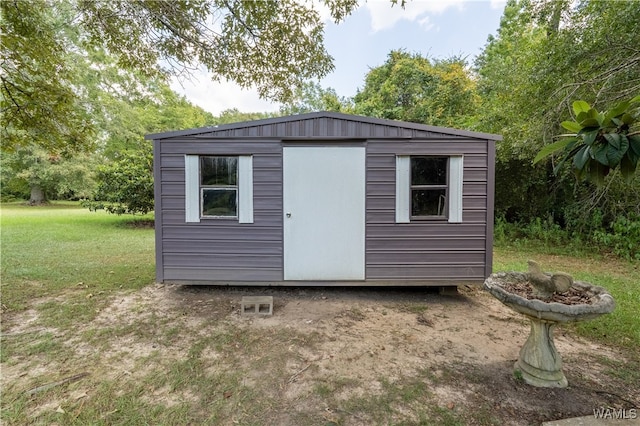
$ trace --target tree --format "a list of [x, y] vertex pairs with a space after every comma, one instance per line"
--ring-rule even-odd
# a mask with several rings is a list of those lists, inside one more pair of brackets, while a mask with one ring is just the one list
[[141, 86], [143, 95], [137, 96], [133, 99], [122, 98], [113, 94], [105, 96], [107, 117], [103, 122], [105, 138], [101, 152], [108, 161], [97, 168], [95, 179], [97, 183], [95, 191], [82, 204], [92, 210], [104, 209], [110, 213], [123, 214], [146, 213], [153, 210], [154, 204], [153, 175], [153, 157], [151, 144], [143, 139], [144, 134], [185, 128], [198, 127], [215, 124], [218, 120], [210, 114], [188, 102], [184, 97], [175, 93], [164, 83], [158, 83], [153, 79], [141, 77], [137, 80]]
[[2, 156], [2, 180], [3, 194], [21, 197], [28, 197], [30, 205], [38, 205], [46, 203], [50, 198], [61, 199], [77, 199], [89, 196], [94, 186], [93, 169], [97, 162], [95, 156], [90, 154], [77, 154], [71, 157], [50, 154], [44, 149], [35, 147], [30, 149], [24, 148]]
[[83, 200], [83, 205], [91, 210], [104, 209], [110, 213], [121, 214], [146, 214], [154, 209], [153, 170], [153, 155], [151, 144], [145, 141], [138, 150], [128, 150], [119, 154], [116, 160], [98, 167], [96, 177], [98, 184], [91, 200]]
[[117, 93], [101, 93], [103, 114], [100, 118], [99, 131], [102, 140], [100, 151], [107, 159], [115, 159], [120, 152], [140, 149], [144, 134], [211, 125], [216, 124], [214, 116], [210, 113], [190, 103], [185, 97], [174, 92], [166, 83], [143, 77], [138, 75], [137, 80], [142, 93], [134, 98], [123, 97]]
[[[161, 70], [165, 72], [182, 72], [199, 63], [203, 65], [217, 77], [234, 81], [243, 87], [255, 86], [261, 95], [281, 100], [291, 97], [293, 89], [301, 84], [304, 79], [324, 76], [333, 69], [331, 58], [323, 47], [323, 25], [318, 12], [312, 4], [289, 0], [278, 1], [198, 0], [187, 2], [152, 2], [141, 0], [80, 0], [79, 5], [83, 26], [88, 32], [91, 43], [104, 46], [110, 51], [119, 53], [121, 66], [143, 70], [149, 75], [157, 73], [157, 63], [166, 64]], [[357, 5], [357, 0], [323, 0], [329, 8], [333, 19], [338, 22], [353, 11]]]
[[[623, 99], [629, 99], [640, 90], [640, 56], [636, 46], [640, 45], [640, 34], [636, 29], [640, 16], [640, 10], [634, 2], [610, 2], [599, 0], [583, 0], [578, 2], [533, 0], [508, 0], [497, 35], [489, 38], [488, 44], [475, 63], [479, 91], [482, 101], [475, 130], [502, 134], [504, 138], [497, 148], [496, 185], [496, 213], [512, 219], [530, 220], [550, 214], [558, 221], [567, 223], [567, 211], [589, 210], [593, 207], [582, 204], [593, 198], [581, 196], [595, 190], [588, 184], [576, 184], [568, 170], [559, 170], [558, 176], [553, 173], [553, 164], [547, 161], [532, 165], [532, 160], [543, 146], [551, 142], [561, 131], [560, 122], [571, 119], [571, 101], [577, 98], [584, 100], [599, 110], [611, 108]], [[619, 179], [612, 179], [611, 188], [619, 183]]]
[[529, 160], [536, 150], [531, 146], [543, 136], [544, 128], [540, 120], [531, 120], [532, 116], [539, 118], [544, 105], [544, 98], [540, 97], [538, 82], [540, 75], [533, 80], [533, 69], [539, 60], [540, 49], [539, 45], [545, 36], [545, 29], [535, 25], [531, 13], [527, 11], [525, 3], [514, 0], [509, 0], [506, 5], [497, 35], [489, 37], [488, 43], [475, 62], [475, 70], [478, 75], [478, 89], [481, 99], [481, 114], [478, 114], [476, 128], [482, 131], [502, 134], [505, 140], [498, 145], [498, 159], [522, 159]]
[[322, 111], [343, 112], [350, 113], [353, 109], [352, 100], [338, 96], [336, 92], [333, 88], [324, 88], [318, 83], [309, 81], [303, 84], [302, 87], [296, 88], [293, 98], [282, 106], [279, 111], [281, 115], [288, 115]]
[[[74, 61], [84, 52], [93, 48], [115, 55], [119, 66], [146, 76], [165, 77], [172, 74], [186, 78], [191, 70], [203, 65], [217, 79], [228, 79], [244, 87], [255, 86], [261, 96], [282, 100], [289, 99], [302, 82], [312, 78], [321, 78], [333, 69], [331, 59], [323, 45], [323, 23], [313, 3], [301, 3], [294, 0], [270, 1], [214, 0], [170, 1], [120, 0], [23, 0], [1, 2], [2, 45], [1, 102], [3, 118], [2, 142], [3, 152], [34, 144], [52, 151], [90, 149], [93, 138], [92, 108], [84, 96], [85, 91], [74, 70]], [[339, 22], [357, 7], [357, 0], [323, 0], [335, 21]]]
[[[96, 152], [90, 155], [63, 146], [69, 136], [63, 136], [56, 144], [40, 143], [34, 138], [20, 139], [20, 144], [5, 150], [3, 144], [3, 194], [30, 198], [30, 204], [39, 204], [51, 197], [59, 198], [85, 198], [91, 195], [96, 183], [94, 177], [96, 165], [118, 158], [119, 152], [140, 150], [142, 136], [146, 133], [213, 124], [213, 116], [188, 102], [184, 97], [174, 93], [162, 79], [147, 77], [138, 72], [120, 69], [114, 57], [101, 49], [90, 48], [82, 52], [65, 52], [65, 59], [73, 63], [73, 80], [77, 98], [82, 100], [82, 108], [91, 125], [91, 132], [83, 135]], [[58, 30], [72, 41], [75, 37], [70, 28]], [[61, 25], [66, 25], [62, 18]]]
[[[154, 210], [153, 155], [150, 142], [142, 140], [139, 135], [175, 129], [197, 127], [215, 124], [223, 124], [255, 119], [269, 118], [271, 115], [267, 113], [243, 113], [235, 109], [223, 111], [218, 117], [214, 117], [189, 103], [186, 99], [177, 95], [166, 86], [160, 85], [157, 93], [152, 94], [162, 100], [158, 105], [151, 103], [142, 103], [140, 110], [124, 102], [122, 107], [129, 107], [126, 112], [137, 114], [132, 116], [126, 114], [129, 122], [136, 123], [145, 130], [141, 133], [134, 133], [132, 139], [125, 142], [109, 140], [107, 147], [120, 147], [116, 150], [106, 149], [111, 161], [98, 167], [96, 175], [97, 187], [88, 199], [83, 201], [83, 205], [91, 210], [103, 209], [111, 213], [120, 214], [144, 214]], [[126, 134], [130, 132], [126, 129], [121, 133]]]
[[629, 99], [640, 91], [640, 51], [636, 48], [640, 43], [640, 34], [636, 28], [640, 18], [640, 10], [634, 2], [611, 2], [600, 0], [583, 0], [575, 3], [564, 0], [555, 1], [535, 0], [508, 0], [497, 36], [489, 38], [489, 42], [474, 64], [479, 77], [478, 89], [482, 98], [482, 113], [479, 117], [478, 129], [503, 134], [505, 138], [500, 148], [504, 154], [514, 157], [532, 159], [541, 147], [555, 136], [560, 128], [559, 123], [571, 117], [571, 102], [576, 99], [582, 99], [598, 108], [606, 108], [625, 99]]
[[475, 90], [475, 83], [467, 71], [465, 62], [459, 58], [432, 61], [418, 54], [412, 54], [402, 51], [391, 51], [385, 64], [371, 70], [366, 76], [364, 88], [354, 96], [355, 112], [363, 115], [435, 125], [454, 127], [467, 127], [471, 118], [476, 112], [476, 107], [479, 100]]
[[33, 145], [52, 150], [72, 152], [90, 146], [93, 140], [93, 127], [89, 116], [75, 87], [75, 76], [70, 53], [73, 49], [62, 30], [64, 17], [60, 8], [53, 7], [45, 0], [0, 1], [0, 23], [2, 34], [0, 41], [0, 54], [2, 70], [0, 74], [0, 104], [2, 119], [1, 139], [3, 151]]
[[273, 113], [261, 112], [242, 112], [235, 108], [230, 108], [232, 109], [227, 109], [221, 112], [218, 116], [213, 118], [213, 123], [218, 125], [234, 123], [245, 121], [257, 120], [261, 119], [265, 119], [273, 117], [277, 115]]
[[640, 95], [629, 101], [621, 102], [613, 108], [607, 111], [599, 112], [584, 101], [577, 101], [572, 104], [575, 115], [575, 120], [561, 122], [562, 126], [573, 133], [561, 135], [558, 142], [545, 146], [538, 154], [534, 160], [534, 164], [556, 152], [562, 150], [563, 154], [561, 161], [554, 168], [555, 174], [568, 160], [572, 160], [572, 167], [575, 174], [579, 178], [585, 175], [591, 180], [602, 186], [605, 177], [619, 166], [623, 177], [629, 180], [633, 177], [637, 164], [640, 159], [640, 132], [638, 128], [638, 118], [634, 113], [640, 103]]

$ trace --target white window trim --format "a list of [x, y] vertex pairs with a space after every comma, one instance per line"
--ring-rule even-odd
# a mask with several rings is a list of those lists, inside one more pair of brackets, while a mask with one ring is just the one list
[[239, 223], [254, 223], [253, 212], [253, 156], [239, 156], [238, 165], [238, 219]]
[[185, 222], [192, 223], [200, 222], [200, 215], [201, 209], [200, 205], [199, 166], [199, 155], [185, 155]]
[[463, 205], [463, 156], [449, 156], [449, 192], [449, 206], [448, 223], [462, 223]]
[[410, 184], [411, 180], [410, 171], [410, 156], [396, 156], [396, 223], [410, 223]]
[[[238, 177], [237, 200], [238, 216], [232, 217], [222, 216], [218, 217], [210, 216], [205, 217], [208, 219], [237, 219], [239, 223], [254, 223], [253, 210], [253, 165], [252, 156], [248, 155], [238, 156]], [[185, 155], [185, 222], [190, 223], [197, 223], [201, 221], [202, 210], [201, 205], [200, 170], [200, 155]]]
[[[395, 219], [396, 223], [410, 223], [411, 219], [410, 215], [411, 197], [410, 189], [411, 183], [410, 155], [398, 155], [396, 158], [396, 204]], [[447, 193], [448, 195], [448, 217], [447, 219], [449, 223], [461, 223], [463, 210], [463, 156], [449, 156], [448, 185]]]

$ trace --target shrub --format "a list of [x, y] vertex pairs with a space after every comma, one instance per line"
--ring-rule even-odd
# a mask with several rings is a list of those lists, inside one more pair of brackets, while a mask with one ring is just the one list
[[617, 218], [613, 223], [611, 231], [601, 230], [594, 231], [593, 238], [594, 242], [601, 244], [610, 249], [618, 256], [631, 260], [640, 260], [640, 216], [634, 216], [630, 218], [622, 217]]
[[98, 167], [96, 179], [98, 183], [97, 188], [90, 200], [83, 200], [82, 205], [93, 211], [100, 209], [104, 209], [110, 213], [121, 214], [146, 214], [154, 209], [153, 164], [153, 156], [150, 144], [145, 143], [140, 151], [134, 150], [124, 152], [112, 163]]

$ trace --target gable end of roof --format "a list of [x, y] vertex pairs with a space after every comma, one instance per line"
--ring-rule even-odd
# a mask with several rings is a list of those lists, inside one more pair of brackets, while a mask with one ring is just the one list
[[[438, 134], [456, 137], [493, 140], [497, 141], [503, 138], [499, 135], [441, 127], [409, 122], [353, 115], [335, 112], [322, 111], [302, 114], [256, 120], [177, 131], [172, 131], [145, 135], [145, 139], [152, 140], [160, 140], [184, 137], [239, 137], [238, 132], [245, 135], [262, 136], [259, 128], [270, 128], [272, 133], [277, 128], [286, 130], [284, 135], [281, 131], [277, 131], [270, 137], [280, 137], [284, 138], [299, 137], [303, 134], [308, 137], [321, 139], [325, 137], [342, 137], [346, 138], [373, 137], [387, 138], [402, 137], [408, 137], [412, 134]], [[324, 127], [329, 127], [329, 122], [333, 128], [337, 126], [342, 127], [342, 133], [334, 134]], [[373, 127], [369, 129], [369, 135], [362, 135], [357, 131], [368, 125]], [[292, 129], [298, 121], [298, 129]], [[290, 130], [292, 134], [286, 134]], [[399, 135], [406, 132], [404, 136]]]

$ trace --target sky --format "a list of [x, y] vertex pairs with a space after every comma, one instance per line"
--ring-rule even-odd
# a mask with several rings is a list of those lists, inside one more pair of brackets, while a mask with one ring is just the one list
[[[456, 56], [465, 57], [470, 64], [482, 50], [490, 34], [496, 34], [506, 0], [409, 0], [404, 9], [392, 5], [391, 0], [370, 0], [360, 4], [359, 8], [342, 22], [336, 25], [330, 20], [327, 12], [321, 11], [322, 16], [327, 18], [325, 26], [325, 47], [334, 60], [335, 70], [319, 82], [325, 88], [332, 87], [340, 96], [351, 97], [363, 86], [366, 74], [370, 69], [383, 64], [391, 50], [403, 49], [412, 53], [418, 53], [429, 58], [440, 59]], [[280, 105], [260, 98], [255, 90], [243, 90], [231, 82], [213, 83], [206, 72], [200, 72], [189, 81], [173, 81], [172, 88], [187, 97], [189, 101], [216, 115], [225, 110], [235, 108], [243, 112], [258, 112], [277, 111]]]

